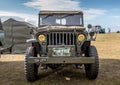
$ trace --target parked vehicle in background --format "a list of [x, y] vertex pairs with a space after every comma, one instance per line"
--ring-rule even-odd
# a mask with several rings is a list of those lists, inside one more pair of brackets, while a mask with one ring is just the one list
[[5, 42], [4, 40], [5, 36], [5, 35], [4, 31], [0, 30], [0, 46], [4, 46]]
[[5, 34], [3, 30], [1, 19], [0, 17], [0, 47], [3, 46], [4, 46], [5, 42], [4, 37], [5, 39]]

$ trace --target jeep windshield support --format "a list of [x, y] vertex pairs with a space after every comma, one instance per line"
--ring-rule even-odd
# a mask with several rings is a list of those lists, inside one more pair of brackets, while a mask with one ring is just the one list
[[56, 12], [52, 13], [47, 13], [43, 11], [39, 13], [39, 27], [44, 26], [48, 26], [48, 25], [52, 26], [50, 25], [55, 26], [59, 25], [70, 26], [77, 26], [75, 25], [79, 26], [83, 26], [84, 25], [83, 20], [83, 13], [81, 12], [74, 12], [64, 13], [66, 12], [60, 13], [58, 12], [54, 13]]
[[[28, 81], [32, 81], [36, 80], [37, 71], [39, 66], [42, 67], [43, 65], [46, 69], [48, 67], [52, 69], [56, 69], [64, 64], [74, 64], [76, 67], [77, 68], [78, 66], [83, 64], [85, 67], [86, 74], [87, 78], [91, 79], [95, 79], [97, 77], [99, 64], [97, 51], [95, 47], [96, 46], [91, 46], [91, 43], [93, 35], [89, 34], [85, 29], [83, 19], [83, 12], [79, 11], [40, 11], [39, 16], [38, 24], [39, 28], [35, 29], [33, 35], [35, 37], [26, 41], [32, 44], [30, 45], [32, 46], [28, 47], [25, 60], [25, 67], [26, 77]], [[91, 26], [92, 25], [87, 26], [90, 28]]]

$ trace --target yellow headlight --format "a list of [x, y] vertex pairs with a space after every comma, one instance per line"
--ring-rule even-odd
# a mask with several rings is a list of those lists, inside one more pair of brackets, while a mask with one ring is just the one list
[[78, 35], [78, 39], [77, 37], [78, 41], [82, 41], [85, 40], [85, 35], [83, 34]]
[[44, 40], [45, 42], [46, 38], [44, 35], [39, 35], [38, 37], [39, 41], [43, 42]]

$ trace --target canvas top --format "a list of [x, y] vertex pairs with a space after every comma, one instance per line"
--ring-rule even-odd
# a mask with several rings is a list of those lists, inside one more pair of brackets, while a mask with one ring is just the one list
[[81, 11], [52, 11], [46, 10], [42, 10], [38, 13], [41, 14], [83, 14], [83, 12]]

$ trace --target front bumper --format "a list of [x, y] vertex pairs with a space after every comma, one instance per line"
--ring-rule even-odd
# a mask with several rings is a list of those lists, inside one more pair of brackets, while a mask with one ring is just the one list
[[84, 64], [95, 63], [95, 58], [93, 57], [73, 57], [65, 58], [67, 57], [62, 58], [58, 57], [60, 58], [52, 57], [53, 58], [47, 57], [29, 57], [28, 60], [29, 63], [36, 63], [49, 64]]

